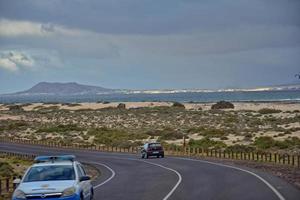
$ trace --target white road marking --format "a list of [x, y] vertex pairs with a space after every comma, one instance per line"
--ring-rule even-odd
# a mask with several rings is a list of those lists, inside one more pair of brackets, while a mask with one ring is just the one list
[[219, 163], [209, 162], [211, 161], [199, 160], [187, 158], [174, 158], [173, 156], [173, 159], [177, 159], [186, 160], [195, 161], [199, 162], [206, 163], [219, 166], [230, 168], [245, 172], [254, 176], [264, 183], [266, 185], [273, 191], [280, 200], [285, 200], [285, 199], [281, 193], [273, 186], [268, 182], [260, 176], [254, 173], [255, 172], [248, 171], [248, 170], [233, 166], [223, 164]]
[[110, 180], [114, 178], [115, 174], [116, 174], [114, 170], [108, 166], [104, 164], [96, 162], [89, 162], [87, 163], [94, 164], [95, 164], [103, 166], [109, 170], [110, 170], [110, 171], [112, 174], [110, 177], [103, 182], [93, 187], [95, 189], [96, 189], [101, 186], [105, 184], [110, 181]]
[[178, 180], [174, 187], [171, 190], [163, 199], [163, 200], [167, 200], [174, 192], [177, 188], [178, 187], [182, 180], [181, 174], [177, 171], [171, 168], [166, 167], [162, 165], [146, 161], [142, 160], [137, 160], [139, 161], [147, 163], [153, 165], [160, 167], [173, 172], [177, 174], [178, 178]]
[[169, 198], [175, 191], [180, 184], [182, 180], [182, 178], [181, 174], [177, 171], [171, 168], [158, 164], [143, 160], [140, 159], [130, 158], [114, 157], [116, 156], [112, 157], [108, 156], [111, 158], [127, 160], [130, 160], [142, 162], [153, 165], [157, 166], [170, 171], [174, 172], [178, 176], [178, 180], [174, 186], [171, 190], [163, 199], [164, 200], [170, 199]]

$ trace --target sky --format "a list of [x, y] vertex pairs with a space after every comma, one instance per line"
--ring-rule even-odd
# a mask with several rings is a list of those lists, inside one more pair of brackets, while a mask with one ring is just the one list
[[300, 83], [295, 76], [300, 70], [300, 0], [220, 0], [216, 1], [206, 0], [70, 0], [0, 0], [0, 93], [14, 92], [30, 88], [37, 83], [43, 81], [54, 82], [74, 82], [111, 88], [130, 89], [176, 89], [191, 88], [208, 89], [231, 88], [246, 88], [293, 83]]

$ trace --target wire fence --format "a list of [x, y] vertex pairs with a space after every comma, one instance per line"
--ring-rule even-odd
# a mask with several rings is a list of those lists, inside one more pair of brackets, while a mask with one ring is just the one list
[[[12, 199], [11, 198], [11, 196], [17, 185], [13, 183], [13, 179], [14, 180], [19, 177], [9, 176], [7, 177], [0, 177], [0, 200]], [[30, 154], [16, 153], [12, 152], [0, 151], [0, 157], [3, 158], [9, 158], [14, 157], [19, 158], [25, 160], [23, 159], [29, 160], [33, 160], [36, 156], [37, 155]]]
[[[252, 151], [235, 151], [216, 149], [195, 148], [191, 147], [181, 147], [175, 146], [173, 147], [165, 148], [165, 155], [179, 156], [186, 157], [196, 157], [203, 158], [207, 157], [223, 159], [239, 160], [269, 163], [277, 165], [282, 165], [295, 167], [300, 168], [300, 154], [278, 153], [274, 152]], [[7, 142], [25, 144], [40, 145], [49, 147], [60, 148], [80, 149], [87, 150], [91, 150], [107, 152], [132, 153], [139, 153], [141, 148], [137, 147], [130, 147], [126, 148], [109, 146], [99, 145], [73, 144], [43, 141], [28, 140], [18, 139], [4, 138], [0, 138], [0, 142]]]

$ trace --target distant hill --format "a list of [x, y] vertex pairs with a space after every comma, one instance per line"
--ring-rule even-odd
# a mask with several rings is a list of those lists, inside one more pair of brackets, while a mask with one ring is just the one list
[[35, 94], [53, 94], [68, 95], [85, 94], [89, 94], [108, 93], [113, 92], [116, 90], [96, 86], [92, 86], [79, 84], [75, 82], [61, 83], [40, 82], [31, 88], [27, 90], [15, 93], [13, 94], [17, 95], [28, 94], [26, 95]]
[[201, 92], [251, 92], [258, 91], [256, 92], [263, 91], [300, 91], [300, 84], [296, 84], [271, 86], [253, 88], [245, 89], [237, 89], [239, 88], [231, 89], [220, 89], [216, 90], [204, 89], [167, 89], [141, 90], [119, 89], [110, 89], [97, 86], [92, 86], [79, 84], [75, 82], [64, 83], [60, 83], [40, 82], [31, 88], [27, 90], [11, 94], [2, 94], [7, 96], [14, 95], [12, 96], [19, 95], [56, 95], [54, 94], [61, 95], [74, 95], [97, 94], [114, 94], [118, 93], [133, 94], [159, 94], [178, 93]]

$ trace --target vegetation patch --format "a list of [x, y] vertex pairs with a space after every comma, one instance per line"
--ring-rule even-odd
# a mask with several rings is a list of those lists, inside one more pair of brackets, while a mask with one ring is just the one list
[[150, 131], [146, 132], [147, 135], [152, 136], [159, 136], [159, 140], [163, 141], [164, 140], [171, 140], [182, 139], [183, 137], [183, 133], [176, 130], [172, 128], [168, 128], [170, 127], [163, 129], [162, 130], [158, 130]]
[[104, 127], [101, 128], [97, 128], [89, 129], [87, 133], [87, 135], [95, 137], [94, 142], [98, 144], [104, 144], [112, 146], [127, 147], [132, 146], [132, 142], [129, 142], [135, 140], [139, 140], [147, 138], [147, 135], [144, 134], [130, 133], [124, 130], [116, 129], [112, 129]]
[[82, 131], [86, 129], [79, 127], [75, 124], [71, 124], [63, 125], [62, 124], [55, 126], [53, 125], [39, 128], [36, 132], [38, 133], [42, 132], [51, 133], [55, 132], [59, 133], [71, 131]]
[[182, 103], [176, 102], [174, 102], [172, 106], [172, 107], [181, 108], [185, 109], [185, 107]]
[[234, 109], [234, 105], [230, 102], [225, 101], [221, 101], [211, 106], [212, 111], [213, 110], [224, 109]]
[[283, 111], [276, 109], [265, 108], [258, 110], [258, 113], [263, 114], [269, 114], [280, 113]]
[[300, 139], [296, 137], [294, 137], [288, 138], [283, 141], [277, 141], [272, 138], [273, 137], [266, 136], [262, 136], [264, 137], [260, 137], [255, 140], [254, 144], [257, 148], [262, 149], [266, 149], [275, 148], [279, 149], [296, 148], [300, 148]]
[[226, 146], [226, 144], [224, 142], [220, 141], [216, 141], [212, 140], [207, 137], [204, 138], [200, 140], [196, 140], [190, 139], [188, 144], [190, 147], [199, 148], [213, 148], [218, 149], [227, 147]]

